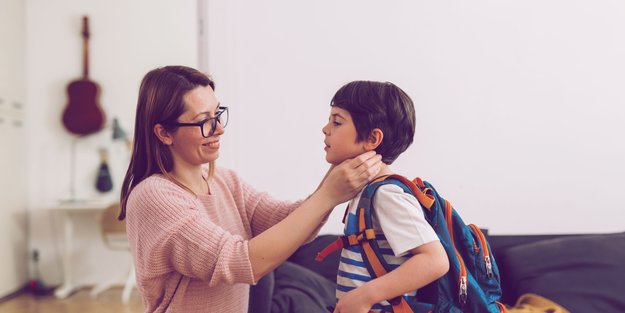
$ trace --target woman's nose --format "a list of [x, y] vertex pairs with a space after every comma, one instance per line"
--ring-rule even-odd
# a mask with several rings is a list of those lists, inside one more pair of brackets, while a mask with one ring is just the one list
[[225, 127], [219, 122], [217, 122], [216, 125], [215, 134], [222, 135], [225, 131]]

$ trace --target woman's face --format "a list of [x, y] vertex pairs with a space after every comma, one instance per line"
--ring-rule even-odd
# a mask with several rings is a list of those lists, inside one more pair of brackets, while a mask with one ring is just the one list
[[[207, 138], [204, 138], [200, 127], [196, 126], [189, 126], [177, 127], [172, 133], [172, 143], [170, 146], [175, 164], [183, 163], [192, 166], [204, 164], [213, 161], [219, 157], [220, 137], [224, 132], [224, 128], [220, 123], [216, 123], [216, 128], [214, 134]], [[185, 105], [185, 110], [183, 114], [178, 117], [177, 122], [184, 123], [194, 123], [214, 117], [218, 110], [218, 103], [213, 90], [210, 86], [199, 86], [186, 94], [183, 98]], [[210, 123], [206, 123], [205, 128], [205, 133], [208, 134], [210, 130]]]

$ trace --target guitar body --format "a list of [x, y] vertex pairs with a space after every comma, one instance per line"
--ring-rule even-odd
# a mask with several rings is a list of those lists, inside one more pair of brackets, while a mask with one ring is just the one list
[[103, 128], [105, 123], [105, 115], [99, 103], [100, 88], [97, 83], [89, 80], [89, 54], [88, 41], [89, 37], [88, 16], [83, 17], [83, 28], [82, 32], [83, 38], [83, 77], [70, 83], [67, 88], [69, 100], [62, 117], [63, 124], [68, 131], [74, 134], [83, 136], [97, 132]]
[[68, 86], [67, 91], [69, 99], [68, 103], [63, 113], [63, 124], [69, 132], [79, 135], [86, 135], [97, 132], [104, 127], [105, 119], [105, 115], [99, 104], [98, 100], [100, 91], [98, 84], [87, 79], [81, 79], [71, 82]]

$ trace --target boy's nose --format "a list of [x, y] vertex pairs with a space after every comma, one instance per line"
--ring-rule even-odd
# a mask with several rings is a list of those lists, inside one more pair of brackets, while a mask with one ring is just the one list
[[323, 134], [326, 135], [328, 135], [327, 128], [328, 128], [328, 124], [325, 124], [327, 125], [323, 125], [325, 126], [321, 128], [323, 129], [321, 129]]

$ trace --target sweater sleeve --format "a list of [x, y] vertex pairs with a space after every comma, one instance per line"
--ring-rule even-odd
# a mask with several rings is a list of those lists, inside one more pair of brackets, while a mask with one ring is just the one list
[[186, 276], [208, 281], [210, 285], [242, 283], [251, 284], [255, 283], [249, 258], [247, 241], [240, 236], [233, 235], [214, 223], [199, 209], [194, 197], [165, 179], [154, 179], [149, 182], [145, 181], [134, 189], [128, 201], [127, 225], [130, 244], [136, 259], [137, 274], [145, 278], [150, 278], [176, 272]]
[[304, 200], [294, 201], [284, 201], [275, 199], [265, 192], [261, 192], [257, 190], [249, 184], [241, 179], [234, 171], [229, 170], [229, 175], [223, 175], [231, 178], [230, 187], [244, 209], [250, 224], [252, 236], [256, 236], [284, 219], [287, 216], [294, 210], [302, 204]]

